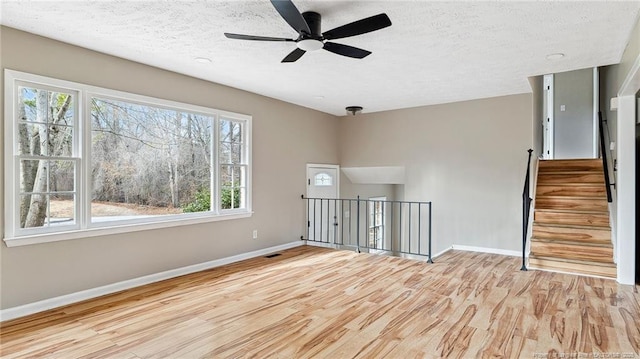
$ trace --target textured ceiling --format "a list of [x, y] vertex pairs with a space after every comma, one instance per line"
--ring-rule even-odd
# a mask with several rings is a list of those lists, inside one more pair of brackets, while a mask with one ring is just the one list
[[[528, 76], [611, 64], [619, 62], [640, 9], [640, 1], [622, 2], [606, 1], [526, 2], [332, 1], [293, 1], [300, 11], [316, 11], [323, 15], [322, 31], [383, 12], [390, 16], [393, 26], [375, 32], [335, 41], [369, 50], [374, 53], [361, 61], [322, 51], [308, 53], [295, 63], [284, 64], [279, 62], [295, 47], [294, 43], [242, 41], [224, 38], [224, 32], [292, 38], [296, 35], [268, 1], [2, 1], [0, 23], [5, 25], [128, 59], [227, 85], [337, 115], [345, 115], [344, 106], [359, 105], [370, 112], [529, 92]], [[545, 55], [564, 52], [565, 58], [549, 62]], [[196, 63], [195, 57], [211, 58], [211, 63]]]

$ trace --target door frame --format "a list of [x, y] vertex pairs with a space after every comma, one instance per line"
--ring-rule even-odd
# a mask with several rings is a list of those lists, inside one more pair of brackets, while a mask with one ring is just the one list
[[336, 198], [340, 198], [340, 166], [332, 164], [326, 164], [306, 163], [306, 177], [307, 181], [306, 188], [306, 196], [308, 199], [309, 195], [310, 182], [311, 180], [309, 172], [311, 168], [321, 168], [336, 169]]
[[593, 150], [593, 158], [600, 158], [599, 137], [599, 101], [600, 97], [599, 84], [599, 71], [598, 67], [594, 67], [593, 70], [593, 133]]
[[619, 103], [617, 111], [617, 147], [618, 161], [616, 182], [617, 216], [616, 226], [617, 258], [617, 281], [622, 284], [634, 285], [635, 281], [635, 265], [636, 230], [635, 195], [636, 188], [635, 167], [635, 126], [637, 122], [636, 115], [636, 94], [640, 89], [640, 54], [631, 63], [630, 69], [617, 94]]
[[[543, 76], [543, 96], [546, 96], [546, 106], [543, 110], [543, 124], [542, 122], [543, 130], [543, 159], [554, 159], [554, 74], [547, 74]], [[545, 123], [546, 125], [546, 132], [545, 129]], [[549, 134], [546, 137], [545, 134]]]

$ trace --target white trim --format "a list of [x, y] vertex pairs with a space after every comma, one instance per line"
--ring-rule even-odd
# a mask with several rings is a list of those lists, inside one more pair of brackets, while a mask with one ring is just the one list
[[[484, 253], [503, 255], [510, 256], [521, 257], [522, 253], [518, 251], [499, 249], [493, 248], [481, 247], [458, 245], [453, 245], [435, 254], [433, 254], [432, 259], [437, 258], [453, 250], [466, 251]], [[334, 249], [338, 249], [336, 244], [330, 243], [307, 241], [305, 240], [305, 245]], [[420, 255], [420, 257], [429, 257], [424, 255]]]
[[304, 240], [304, 244], [307, 245], [317, 247], [327, 248], [334, 249], [338, 249], [338, 245], [333, 243], [319, 242]]
[[455, 245], [455, 243], [452, 247], [453, 250], [467, 251], [485, 253], [519, 257], [523, 254], [518, 251], [501, 249], [484, 247], [469, 246], [461, 245]]
[[[339, 247], [341, 246], [355, 248], [355, 245], [343, 245], [323, 242], [319, 242], [311, 241], [304, 240], [305, 245], [317, 247], [334, 249], [339, 250], [344, 250]], [[454, 250], [453, 246], [447, 248], [444, 250], [433, 255], [432, 259], [439, 257], [453, 250]], [[428, 255], [423, 254], [419, 255], [409, 254], [402, 254], [402, 256], [412, 256], [410, 257], [404, 257], [410, 259], [419, 258], [421, 259], [428, 258]], [[392, 252], [384, 250], [386, 253]], [[374, 248], [369, 250], [375, 250]]]
[[593, 70], [593, 154], [593, 158], [599, 158], [599, 119], [598, 115], [599, 109], [599, 71], [598, 67], [594, 67]]
[[616, 237], [617, 245], [617, 281], [622, 284], [635, 284], [635, 224], [636, 220], [635, 207], [635, 125], [635, 96], [621, 96], [618, 110], [617, 137], [618, 149], [617, 153], [618, 167], [616, 179], [617, 199]]
[[[543, 96], [546, 96], [546, 107], [543, 112], [544, 112], [549, 120], [546, 124], [543, 122], [543, 158], [546, 159], [554, 159], [554, 74], [547, 74], [543, 76]], [[545, 142], [545, 127], [547, 128], [548, 134]], [[543, 117], [544, 122], [547, 119]]]
[[112, 225], [108, 227], [100, 227], [61, 232], [41, 234], [26, 236], [4, 238], [7, 247], [13, 247], [36, 244], [101, 236], [165, 228], [229, 220], [252, 217], [253, 212], [244, 212], [242, 213], [214, 215], [216, 216], [207, 215], [206, 217], [182, 218], [175, 219], [163, 218], [157, 222], [148, 223]]
[[[5, 178], [4, 193], [11, 195], [4, 197], [5, 219], [6, 228], [2, 236], [8, 247], [113, 234], [193, 224], [248, 217], [252, 216], [252, 116], [216, 109], [104, 88], [6, 69], [4, 73], [5, 99], [5, 157], [5, 174], [10, 173], [14, 176]], [[211, 134], [212, 138], [211, 144], [213, 152], [211, 168], [214, 200], [211, 202], [212, 210], [196, 214], [181, 214], [117, 220], [106, 222], [92, 222], [90, 213], [91, 183], [89, 163], [91, 156], [90, 140], [92, 135], [90, 121], [85, 121], [91, 110], [91, 101], [92, 97], [111, 99], [147, 106], [201, 114], [212, 118]], [[21, 229], [16, 214], [19, 203], [19, 172], [16, 153], [18, 141], [15, 120], [18, 86], [30, 86], [68, 93], [74, 95], [74, 137], [73, 154], [67, 160], [76, 160], [75, 195], [75, 224], [64, 227], [32, 228]], [[244, 208], [227, 210], [220, 209], [220, 166], [218, 153], [219, 143], [219, 123], [222, 119], [242, 123], [244, 155], [243, 163], [239, 165], [245, 168], [244, 194], [245, 198]]]
[[640, 53], [634, 61], [618, 92], [617, 139], [618, 168], [616, 182], [617, 216], [616, 220], [617, 262], [617, 281], [622, 284], [635, 284], [635, 260], [636, 232], [635, 223], [636, 219], [635, 206], [635, 182], [639, 179], [635, 178], [635, 153], [636, 99], [635, 95], [640, 89]]
[[257, 257], [271, 253], [300, 246], [305, 243], [300, 240], [284, 244], [253, 251], [189, 266], [178, 268], [119, 282], [60, 296], [39, 301], [15, 307], [0, 310], [0, 321], [5, 321], [36, 313], [74, 303], [125, 290], [156, 282], [221, 266]]

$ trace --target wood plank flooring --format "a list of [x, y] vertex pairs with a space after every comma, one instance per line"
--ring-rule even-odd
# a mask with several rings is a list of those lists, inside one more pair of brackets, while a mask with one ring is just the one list
[[351, 358], [547, 358], [640, 357], [640, 297], [637, 286], [622, 286], [611, 280], [539, 271], [520, 272], [519, 258], [496, 255], [452, 251], [436, 259], [434, 264], [406, 259], [304, 246], [285, 251], [278, 257], [253, 259], [137, 288], [3, 323], [0, 327], [0, 355], [4, 358], [46, 357], [51, 358]]

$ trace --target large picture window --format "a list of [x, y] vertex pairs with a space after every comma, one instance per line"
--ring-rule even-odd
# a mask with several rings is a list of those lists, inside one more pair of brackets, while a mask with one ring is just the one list
[[[37, 242], [70, 238], [69, 234], [94, 232], [102, 234], [114, 228], [125, 227], [130, 230], [177, 225], [190, 221], [205, 221], [246, 216], [250, 214], [250, 157], [251, 117], [244, 115], [105, 89], [7, 70], [5, 74], [6, 102], [5, 118], [6, 227], [4, 238], [7, 243]], [[63, 232], [65, 238], [55, 237]]]

